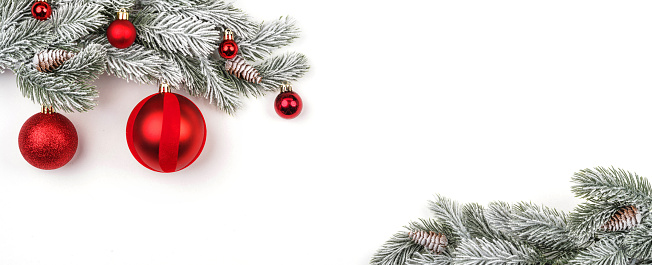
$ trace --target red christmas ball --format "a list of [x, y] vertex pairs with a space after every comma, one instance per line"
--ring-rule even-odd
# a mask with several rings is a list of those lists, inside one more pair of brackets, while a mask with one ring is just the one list
[[46, 20], [51, 16], [51, 11], [52, 13], [51, 6], [46, 2], [40, 1], [36, 1], [32, 6], [31, 11], [34, 18], [41, 21]]
[[182, 170], [194, 162], [200, 155], [204, 146], [206, 138], [206, 126], [202, 113], [193, 102], [181, 95], [174, 93], [157, 93], [142, 100], [133, 110], [128, 120], [126, 134], [128, 146], [135, 159], [147, 168], [154, 171], [168, 173]]
[[75, 128], [71, 121], [61, 114], [55, 113], [50, 114], [38, 113], [31, 117], [25, 122], [20, 131], [18, 140], [21, 153], [26, 161], [35, 167], [45, 170], [51, 170], [59, 168], [65, 165], [72, 159], [76, 152], [78, 144], [78, 136]]
[[219, 52], [220, 56], [226, 59], [230, 59], [234, 58], [237, 54], [238, 50], [238, 45], [232, 40], [225, 40], [220, 44], [219, 48]]
[[119, 49], [129, 48], [136, 40], [136, 30], [133, 24], [128, 20], [119, 20], [112, 21], [107, 30], [107, 37], [111, 45]]
[[275, 101], [275, 109], [278, 115], [286, 119], [292, 119], [298, 116], [302, 110], [303, 105], [301, 99], [298, 94], [292, 91], [287, 91], [278, 95]]

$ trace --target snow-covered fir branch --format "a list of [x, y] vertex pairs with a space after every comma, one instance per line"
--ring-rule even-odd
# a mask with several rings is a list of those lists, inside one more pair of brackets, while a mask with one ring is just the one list
[[[577, 196], [588, 200], [569, 213], [527, 202], [512, 204], [504, 202], [492, 202], [487, 208], [475, 203], [462, 205], [450, 199], [439, 196], [428, 205], [434, 215], [433, 219], [410, 223], [406, 231], [396, 233], [378, 250], [371, 260], [371, 265], [445, 265], [532, 264], [633, 265], [652, 264], [652, 219], [649, 211], [652, 200], [651, 188], [647, 179], [620, 169], [598, 167], [594, 169], [586, 169], [575, 174], [573, 190]], [[435, 252], [425, 247], [431, 242], [412, 240], [409, 235], [419, 231], [444, 235], [449, 241], [444, 252]], [[432, 236], [430, 240], [438, 239]]]
[[[99, 74], [107, 73], [129, 81], [145, 84], [168, 82], [173, 89], [185, 90], [190, 95], [204, 98], [228, 113], [234, 113], [242, 104], [242, 97], [263, 95], [267, 92], [278, 90], [283, 83], [296, 81], [307, 73], [309, 66], [304, 55], [292, 52], [274, 56], [275, 51], [288, 45], [300, 35], [295, 21], [286, 17], [266, 23], [257, 22], [232, 4], [223, 1], [203, 0], [59, 0], [52, 3], [52, 15], [47, 21], [38, 21], [32, 17], [30, 10], [33, 0], [0, 0], [0, 72], [8, 68], [16, 73], [19, 87], [23, 94], [38, 104], [49, 105], [60, 111], [87, 111], [95, 107], [96, 88], [90, 84]], [[232, 30], [240, 47], [240, 55], [258, 70], [262, 79], [260, 83], [251, 83], [227, 73], [224, 59], [214, 56], [226, 29]], [[121, 8], [130, 12], [129, 20], [133, 23], [137, 31], [137, 40], [131, 47], [124, 49], [113, 48], [106, 38], [106, 29]], [[51, 73], [42, 73], [31, 69], [31, 61], [35, 54], [47, 50], [59, 50], [79, 52], [76, 56]], [[100, 48], [102, 53], [91, 52]], [[97, 62], [103, 62], [102, 67], [98, 67]], [[84, 68], [82, 62], [89, 63]]]

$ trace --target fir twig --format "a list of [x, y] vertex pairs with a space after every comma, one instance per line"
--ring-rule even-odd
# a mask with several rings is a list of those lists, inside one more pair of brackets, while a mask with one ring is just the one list
[[539, 206], [529, 203], [520, 203], [516, 205], [514, 213], [512, 217], [511, 227], [513, 232], [524, 241], [536, 246], [547, 249], [556, 250], [569, 250], [579, 248], [578, 240], [570, 234], [570, 230], [567, 224], [567, 215], [555, 209], [543, 206]]
[[652, 201], [652, 188], [647, 179], [621, 169], [607, 168], [598, 167], [594, 169], [585, 169], [575, 174], [572, 180], [576, 184], [572, 187], [572, 191], [579, 197], [592, 201], [623, 202], [628, 202], [632, 204], [645, 204]]
[[534, 250], [524, 245], [518, 245], [506, 240], [490, 240], [483, 238], [478, 238], [474, 239], [464, 239], [456, 251], [454, 259], [454, 264], [467, 265], [497, 265], [501, 264], [510, 265], [518, 265], [535, 264], [537, 255]]
[[570, 262], [570, 264], [583, 265], [628, 265], [628, 260], [623, 249], [618, 244], [616, 238], [610, 238], [599, 241], [585, 250], [580, 252], [578, 256]]
[[652, 220], [648, 214], [647, 218], [643, 219], [644, 221], [637, 227], [625, 236], [624, 242], [623, 244], [628, 247], [626, 248], [628, 256], [636, 257], [643, 260], [647, 259], [652, 260]]
[[299, 31], [296, 25], [296, 21], [288, 17], [281, 17], [280, 19], [270, 22], [261, 24], [259, 31], [251, 39], [241, 38], [236, 34], [236, 40], [238, 43], [240, 55], [249, 60], [263, 59], [272, 54], [275, 50], [290, 44], [297, 38], [299, 37]]
[[100, 5], [83, 1], [78, 1], [70, 3], [60, 4], [56, 10], [52, 14], [51, 22], [54, 27], [54, 31], [58, 38], [57, 42], [68, 43], [74, 41], [97, 30], [108, 22], [108, 18], [100, 12], [102, 9]]
[[471, 234], [467, 229], [464, 223], [464, 219], [462, 211], [462, 207], [456, 202], [447, 198], [441, 196], [437, 196], [436, 200], [429, 202], [429, 206], [430, 210], [434, 213], [435, 219], [439, 220], [443, 225], [452, 231], [454, 236], [461, 239], [471, 238]]
[[149, 9], [145, 9], [136, 16], [133, 21], [134, 26], [138, 29], [138, 39], [142, 41], [145, 46], [173, 53], [180, 53], [186, 56], [208, 56], [216, 50], [218, 46], [219, 33], [212, 24], [203, 21], [199, 21], [191, 17], [178, 15], [173, 13], [159, 13]]

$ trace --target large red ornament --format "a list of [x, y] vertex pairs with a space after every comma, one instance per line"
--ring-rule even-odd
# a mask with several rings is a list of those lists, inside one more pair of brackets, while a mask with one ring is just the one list
[[202, 114], [194, 103], [182, 95], [163, 91], [145, 98], [134, 108], [128, 120], [126, 134], [128, 146], [135, 159], [144, 166], [154, 171], [168, 173], [182, 170], [194, 162], [200, 155], [204, 146], [206, 138], [206, 125]]
[[219, 55], [225, 59], [232, 59], [236, 57], [238, 50], [238, 46], [234, 40], [234, 36], [232, 31], [227, 29], [224, 34], [223, 41], [220, 45], [218, 49], [218, 51]]
[[35, 114], [25, 122], [20, 131], [18, 141], [20, 150], [25, 160], [33, 166], [40, 169], [47, 170], [51, 170], [59, 168], [67, 164], [74, 156], [76, 152], [78, 144], [78, 136], [75, 128], [71, 121], [61, 114], [53, 113], [51, 109], [44, 108], [43, 112]]
[[46, 1], [40, 0], [35, 2], [32, 6], [31, 11], [32, 14], [35, 19], [43, 21], [48, 19], [51, 15], [52, 9], [51, 11], [51, 7]]
[[119, 49], [129, 48], [135, 41], [137, 32], [134, 26], [128, 19], [128, 14], [125, 9], [121, 9], [118, 13], [118, 19], [112, 22], [109, 26], [107, 30], [107, 38], [111, 45]]
[[277, 97], [275, 101], [275, 109], [277, 114], [281, 117], [287, 119], [292, 119], [297, 117], [301, 113], [303, 106], [302, 101], [298, 94], [292, 91], [292, 87], [289, 85], [284, 85], [281, 89], [281, 93]]

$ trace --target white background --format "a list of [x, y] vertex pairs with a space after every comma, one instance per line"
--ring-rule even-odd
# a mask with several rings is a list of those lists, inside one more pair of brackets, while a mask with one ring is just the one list
[[290, 122], [277, 117], [272, 106], [275, 95], [247, 100], [245, 108], [232, 117], [224, 114], [200, 99], [192, 98], [205, 115], [209, 133], [204, 152], [192, 166], [176, 174], [157, 174], [146, 169], [133, 159], [126, 145], [124, 126], [134, 105], [157, 89], [105, 76], [96, 82], [100, 92], [99, 106], [90, 113], [65, 115], [76, 125], [80, 142], [76, 157], [62, 169], [42, 172], [26, 163], [20, 155], [16, 138], [23, 123], [40, 108], [21, 95], [12, 72], [1, 74], [0, 121], [0, 264], [135, 264], [269, 264], [300, 265], [367, 264], [373, 252], [411, 220], [429, 216], [426, 203], [436, 193], [464, 202], [530, 201], [570, 211], [579, 202], [570, 191], [572, 174], [583, 168], [614, 165], [647, 176], [652, 175], [652, 111], [650, 90], [652, 86], [652, 1], [413, 1], [357, 1], [241, 0], [235, 4], [259, 20], [270, 20], [289, 14], [296, 18], [304, 36], [288, 49], [306, 53], [313, 68], [308, 76], [293, 85], [305, 102], [304, 114]]

